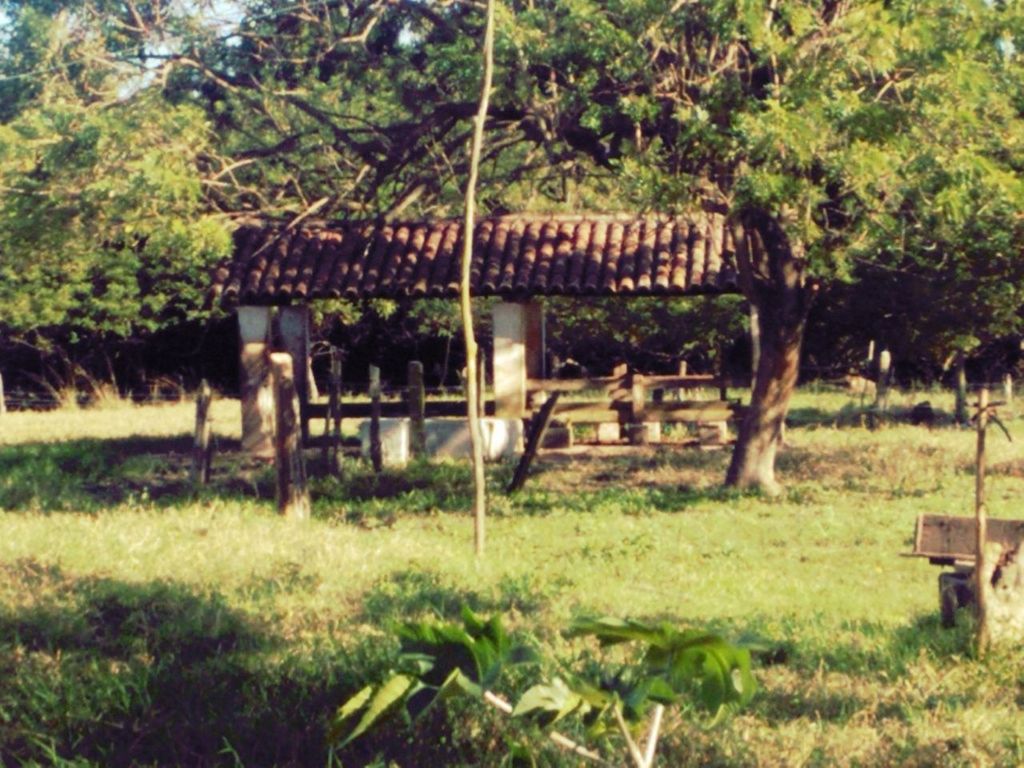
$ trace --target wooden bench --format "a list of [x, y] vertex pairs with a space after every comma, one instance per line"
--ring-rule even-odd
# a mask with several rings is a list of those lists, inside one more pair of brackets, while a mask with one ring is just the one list
[[[905, 556], [925, 558], [933, 565], [952, 566], [954, 571], [940, 573], [938, 581], [940, 610], [943, 626], [950, 627], [955, 624], [955, 613], [958, 608], [975, 604], [974, 583], [974, 568], [976, 560], [976, 545], [977, 531], [976, 520], [972, 517], [964, 517], [924, 514], [917, 517], [913, 550]], [[1005, 548], [1014, 548], [1024, 537], [1024, 520], [1013, 520], [988, 518], [987, 523], [987, 542], [1000, 544]]]
[[[563, 396], [550, 416], [557, 421], [574, 424], [616, 424], [625, 429], [638, 429], [645, 424], [676, 423], [712, 424], [738, 420], [745, 410], [739, 402], [726, 399], [726, 382], [711, 376], [696, 375], [650, 376], [621, 371], [612, 376], [581, 379], [531, 379], [526, 384], [531, 401], [557, 393]], [[706, 400], [690, 399], [667, 400], [664, 393], [673, 391], [688, 395], [696, 389], [717, 388], [720, 397]], [[567, 399], [574, 395], [589, 395], [590, 399]]]

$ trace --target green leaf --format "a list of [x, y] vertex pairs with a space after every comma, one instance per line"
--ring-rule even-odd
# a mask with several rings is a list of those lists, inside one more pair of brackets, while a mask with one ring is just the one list
[[571, 689], [561, 678], [556, 678], [549, 684], [543, 684], [534, 686], [525, 692], [516, 705], [512, 713], [513, 717], [519, 717], [535, 712], [540, 711], [552, 716], [549, 724], [552, 724], [577, 711], [586, 711], [590, 707], [579, 694]]
[[338, 746], [344, 746], [364, 734], [397, 705], [416, 687], [417, 681], [405, 675], [394, 675], [379, 688], [369, 702], [361, 718], [353, 730]]
[[327, 735], [328, 740], [333, 743], [341, 739], [341, 730], [344, 723], [365, 706], [373, 693], [374, 687], [368, 684], [344, 703], [337, 711], [335, 717], [328, 730]]

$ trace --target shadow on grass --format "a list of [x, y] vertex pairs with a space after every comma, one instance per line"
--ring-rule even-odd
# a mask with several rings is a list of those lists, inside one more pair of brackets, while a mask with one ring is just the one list
[[[800, 620], [756, 615], [732, 620], [697, 621], [686, 624], [691, 628], [705, 629], [750, 650], [755, 674], [772, 682], [761, 686], [751, 706], [754, 714], [770, 723], [806, 720], [842, 723], [874, 706], [884, 716], [904, 717], [903, 710], [889, 711], [877, 703], [884, 689], [908, 678], [915, 666], [925, 660], [938, 669], [948, 669], [970, 661], [973, 629], [968, 619], [951, 629], [943, 628], [937, 613], [921, 615], [904, 625], [896, 626], [868, 621], [848, 622], [839, 628], [819, 628]], [[972, 697], [970, 692], [950, 691], [940, 694], [950, 707]], [[675, 615], [655, 615], [635, 617], [653, 623], [665, 621], [674, 626], [684, 626]], [[780, 670], [769, 675], [768, 668]]]
[[[0, 447], [0, 510], [93, 513], [119, 504], [134, 503], [162, 508], [203, 497], [272, 502], [275, 495], [273, 466], [239, 455], [237, 441], [221, 440], [215, 450], [212, 484], [197, 490], [191, 481], [191, 436], [158, 438], [83, 439], [59, 443], [31, 443]], [[705, 500], [729, 500], [736, 495], [717, 486], [701, 487], [706, 476], [722, 472], [723, 456], [687, 449], [668, 449], [623, 456], [605, 456], [598, 452], [573, 457], [568, 465], [562, 459], [539, 459], [524, 490], [510, 498], [503, 493], [514, 466], [499, 464], [487, 467], [494, 514], [544, 514], [557, 510], [620, 510], [628, 514], [675, 511]], [[366, 462], [347, 460], [341, 478], [326, 473], [317, 452], [309, 451], [307, 463], [315, 513], [322, 518], [340, 517], [348, 522], [364, 525], [390, 524], [398, 514], [465, 512], [472, 504], [472, 477], [468, 464], [460, 462], [415, 462], [406, 467], [374, 473]], [[661, 474], [651, 481], [636, 482], [636, 473]], [[578, 489], [579, 493], [565, 494], [566, 483]]]
[[269, 629], [269, 624], [233, 610], [218, 593], [202, 594], [174, 582], [131, 583], [101, 578], [75, 578], [29, 559], [0, 566], [0, 586], [10, 594], [32, 596], [0, 611], [0, 709], [8, 715], [0, 721], [0, 752], [6, 764], [54, 764], [74, 760], [105, 766], [156, 765], [323, 765], [327, 754], [324, 738], [325, 715], [353, 691], [350, 656], [337, 650], [333, 656], [289, 661], [281, 656], [283, 644]]
[[413, 619], [432, 619], [458, 622], [463, 606], [481, 614], [507, 613], [511, 611], [527, 614], [539, 611], [547, 605], [553, 593], [569, 584], [542, 585], [527, 576], [505, 578], [492, 590], [488, 592], [457, 588], [444, 583], [438, 575], [430, 572], [406, 570], [394, 573], [379, 582], [363, 598], [361, 619], [379, 626], [386, 626]]
[[[135, 499], [161, 504], [172, 503], [193, 495], [194, 489], [189, 479], [191, 463], [192, 437], [187, 436], [173, 437], [134, 437], [114, 439], [83, 439], [57, 443], [29, 443], [0, 447], [0, 508], [12, 510], [69, 511], [89, 511]], [[237, 441], [221, 439], [217, 445], [217, 451], [232, 452], [237, 450]], [[233, 461], [231, 471], [226, 466], [217, 474], [232, 475], [237, 462]]]
[[952, 425], [955, 420], [953, 414], [941, 409], [932, 407], [929, 401], [922, 399], [919, 407], [891, 407], [881, 414], [871, 398], [865, 398], [863, 403], [851, 401], [837, 410], [812, 407], [795, 407], [790, 409], [786, 418], [787, 427], [874, 428], [881, 425], [903, 424], [927, 427], [943, 427]]

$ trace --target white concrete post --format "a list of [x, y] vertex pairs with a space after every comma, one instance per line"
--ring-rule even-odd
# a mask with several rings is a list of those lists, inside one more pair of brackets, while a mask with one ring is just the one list
[[268, 307], [243, 306], [238, 308], [240, 348], [240, 387], [242, 422], [242, 433], [241, 448], [244, 453], [264, 458], [274, 457], [274, 396], [269, 356], [273, 309]]
[[522, 418], [527, 412], [527, 378], [542, 378], [544, 372], [545, 336], [543, 309], [539, 302], [524, 303], [502, 302], [495, 305], [493, 312], [494, 351], [493, 365], [494, 377], [493, 382], [497, 417]]

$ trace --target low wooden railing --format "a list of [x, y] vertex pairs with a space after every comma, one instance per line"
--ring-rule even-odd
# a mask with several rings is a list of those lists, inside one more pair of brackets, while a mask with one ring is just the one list
[[[530, 379], [527, 383], [530, 400], [536, 402], [551, 393], [594, 393], [597, 398], [580, 401], [562, 398], [554, 409], [553, 418], [576, 423], [604, 423], [637, 424], [647, 422], [669, 422], [673, 423], [718, 422], [736, 419], [742, 414], [743, 408], [738, 401], [730, 401], [727, 397], [728, 381], [711, 375], [681, 375], [651, 376], [634, 373], [624, 373], [616, 376], [560, 380], [544, 379]], [[717, 399], [697, 399], [692, 397], [693, 390], [716, 389], [719, 395]], [[670, 401], [665, 398], [667, 392], [680, 392], [685, 399]]]

